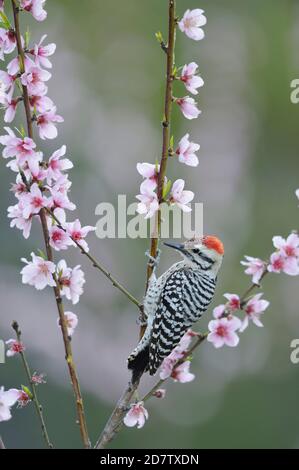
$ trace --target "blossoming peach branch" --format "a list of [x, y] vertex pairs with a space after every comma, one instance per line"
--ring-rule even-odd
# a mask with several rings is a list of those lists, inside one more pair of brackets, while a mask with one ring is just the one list
[[[52, 75], [39, 66], [51, 67], [48, 57], [55, 51], [54, 45], [42, 46], [42, 39], [34, 48], [29, 47], [28, 34], [24, 40], [21, 35], [19, 16], [22, 11], [31, 13], [36, 20], [41, 21], [45, 19], [44, 0], [12, 0], [14, 29], [10, 24], [5, 14], [1, 13], [7, 27], [2, 32], [2, 53], [6, 54], [12, 52], [17, 46], [18, 56], [7, 65], [7, 72], [2, 72], [0, 77], [5, 86], [8, 98], [5, 102], [6, 112], [4, 118], [6, 122], [10, 122], [15, 118], [16, 103], [23, 102], [25, 111], [28, 136], [23, 128], [19, 131], [20, 137], [16, 136], [10, 128], [6, 128], [7, 135], [0, 138], [5, 148], [3, 152], [4, 158], [14, 158], [7, 165], [18, 174], [13, 190], [18, 200], [18, 205], [8, 208], [9, 216], [12, 220], [11, 225], [23, 230], [25, 238], [29, 236], [33, 219], [39, 216], [46, 248], [46, 258], [32, 254], [32, 261], [24, 260], [26, 264], [22, 271], [22, 281], [42, 290], [47, 285], [53, 287], [58, 311], [68, 367], [75, 398], [81, 435], [85, 448], [90, 446], [81, 393], [65, 316], [62, 295], [77, 303], [81, 294], [84, 281], [84, 274], [77, 266], [72, 270], [63, 264], [55, 266], [52, 248], [55, 241], [54, 249], [65, 247], [58, 243], [57, 235], [51, 238], [52, 231], [51, 222], [47, 215], [46, 208], [67, 210], [73, 210], [76, 206], [69, 201], [67, 193], [71, 184], [61, 171], [70, 168], [70, 162], [65, 160], [60, 167], [59, 159], [64, 153], [64, 147], [51, 157], [48, 164], [44, 165], [42, 152], [36, 151], [36, 144], [33, 139], [33, 125], [35, 121], [41, 139], [54, 139], [57, 135], [56, 123], [64, 121], [57, 113], [52, 100], [46, 97], [47, 89], [45, 83]], [[22, 96], [13, 101], [12, 96], [16, 89], [22, 89]]]

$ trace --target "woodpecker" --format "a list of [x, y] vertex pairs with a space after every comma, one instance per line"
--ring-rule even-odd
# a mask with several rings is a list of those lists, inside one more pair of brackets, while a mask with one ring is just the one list
[[214, 295], [218, 272], [221, 266], [224, 253], [224, 248], [222, 243], [216, 236], [211, 235], [192, 239], [182, 244], [166, 242], [163, 244], [178, 251], [184, 259], [176, 263], [157, 279], [154, 271], [150, 279], [149, 286], [143, 304], [147, 325], [144, 335], [137, 346], [128, 358], [128, 367], [132, 372], [132, 383], [136, 382], [146, 370], [153, 376], [166, 356], [167, 357], [178, 344], [181, 338], [185, 333], [202, 315], [207, 309]]

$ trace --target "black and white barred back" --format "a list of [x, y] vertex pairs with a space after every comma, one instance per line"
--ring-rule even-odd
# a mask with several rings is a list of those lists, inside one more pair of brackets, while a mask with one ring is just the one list
[[175, 264], [159, 278], [152, 280], [144, 300], [144, 310], [147, 317], [147, 328], [143, 337], [128, 359], [128, 368], [133, 371], [133, 382], [137, 380], [143, 372], [149, 370], [150, 375], [154, 375], [162, 362], [178, 344], [184, 334], [202, 315], [207, 309], [213, 297], [216, 283], [216, 275], [213, 269], [214, 261], [198, 250], [194, 249], [184, 253], [185, 260]]
[[207, 309], [213, 297], [215, 289], [215, 280], [199, 269], [191, 269], [186, 267], [172, 273], [169, 277], [161, 293], [160, 299], [153, 323], [151, 338], [149, 346], [149, 371], [152, 376], [161, 364], [164, 358], [167, 357], [178, 344], [181, 338], [185, 333], [202, 315]]

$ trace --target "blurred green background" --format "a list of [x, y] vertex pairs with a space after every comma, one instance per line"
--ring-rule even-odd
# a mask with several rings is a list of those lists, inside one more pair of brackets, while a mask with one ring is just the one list
[[[272, 252], [272, 235], [285, 235], [298, 226], [298, 206], [294, 191], [298, 186], [299, 107], [290, 103], [290, 82], [299, 76], [299, 3], [291, 0], [213, 0], [178, 0], [178, 14], [189, 8], [203, 8], [207, 14], [206, 40], [196, 43], [178, 32], [176, 57], [178, 66], [195, 60], [206, 83], [197, 98], [203, 113], [197, 121], [188, 122], [174, 111], [174, 128], [176, 141], [189, 130], [194, 141], [201, 144], [199, 167], [195, 170], [171, 162], [170, 175], [186, 179], [188, 188], [196, 192], [196, 200], [204, 203], [204, 231], [218, 234], [224, 241], [226, 253], [213, 306], [223, 302], [222, 293], [245, 291], [249, 281], [239, 263], [245, 254], [266, 257]], [[96, 224], [95, 206], [102, 201], [116, 202], [117, 194], [125, 194], [132, 203], [141, 181], [134, 167], [138, 161], [152, 161], [160, 155], [162, 103], [165, 59], [154, 37], [156, 30], [167, 31], [167, 0], [138, 1], [78, 0], [52, 0], [47, 2], [48, 21], [36, 24], [28, 14], [22, 20], [23, 32], [29, 24], [37, 41], [44, 32], [57, 46], [49, 92], [65, 119], [57, 140], [42, 145], [46, 154], [67, 143], [69, 157], [74, 161], [72, 199], [78, 206], [77, 213], [84, 224]], [[274, 274], [263, 282], [263, 291], [272, 304], [263, 317], [265, 328], [250, 327], [243, 333], [238, 348], [216, 350], [207, 342], [198, 351], [191, 366], [197, 380], [188, 384], [167, 384], [167, 398], [148, 402], [150, 418], [143, 430], [124, 429], [111, 446], [118, 448], [299, 448], [299, 418], [298, 405], [299, 367], [290, 362], [290, 341], [299, 336], [298, 279]], [[31, 368], [47, 374], [47, 384], [39, 387], [40, 400], [44, 405], [50, 436], [56, 447], [76, 448], [81, 445], [75, 422], [74, 402], [65, 365], [52, 291], [38, 292], [20, 283], [20, 258], [43, 245], [37, 224], [29, 241], [25, 241], [17, 230], [10, 230], [5, 208], [15, 202], [9, 188], [12, 177], [3, 160], [0, 170], [1, 178], [0, 219], [1, 226], [0, 291], [1, 297], [0, 338], [7, 339], [13, 336], [9, 325], [14, 318], [20, 322]], [[112, 285], [72, 248], [65, 256], [71, 265], [82, 264], [88, 280], [80, 304], [67, 307], [79, 315], [79, 325], [74, 336], [73, 345], [84, 395], [91, 438], [94, 442], [128, 379], [125, 363], [127, 356], [138, 340], [137, 312]], [[91, 250], [140, 299], [144, 293], [146, 240], [100, 240], [90, 235]], [[12, 421], [0, 424], [0, 433], [9, 448], [44, 447], [33, 405], [21, 410], [14, 409]], [[25, 382], [24, 373], [17, 357], [0, 366], [0, 385], [16, 387]], [[160, 266], [162, 271], [177, 258], [164, 249]], [[203, 330], [211, 317], [211, 309], [198, 327]], [[177, 84], [177, 95], [184, 94], [183, 86]], [[144, 391], [151, 382], [147, 377], [143, 386]]]

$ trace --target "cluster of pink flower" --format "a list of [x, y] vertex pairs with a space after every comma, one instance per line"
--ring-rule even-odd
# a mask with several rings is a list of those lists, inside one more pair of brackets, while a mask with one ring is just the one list
[[[19, 408], [23, 408], [31, 402], [33, 397], [31, 391], [23, 385], [21, 389], [10, 389], [5, 392], [4, 387], [0, 387], [0, 422], [7, 421], [11, 419], [11, 409], [16, 403]], [[35, 371], [31, 378], [31, 383], [36, 386], [37, 385], [46, 383], [44, 374], [37, 374]], [[10, 352], [14, 346], [13, 342], [17, 344], [18, 342], [14, 340], [10, 340], [6, 343], [10, 343], [11, 347]], [[17, 353], [22, 351], [21, 350], [10, 354], [13, 355]]]
[[[145, 218], [150, 218], [158, 211], [160, 202], [156, 191], [159, 176], [160, 166], [147, 163], [137, 163], [137, 171], [144, 179], [140, 187], [140, 194], [136, 196], [139, 201], [137, 212], [144, 215]], [[202, 28], [206, 23], [206, 18], [202, 9], [186, 10], [183, 17], [178, 23], [179, 29], [189, 37], [195, 40], [200, 40], [204, 38], [204, 33]], [[163, 186], [168, 188], [169, 194], [168, 199], [166, 194], [163, 195], [163, 200], [170, 205], [176, 204], [183, 212], [190, 212], [191, 210], [189, 203], [193, 200], [194, 196], [193, 192], [184, 189], [186, 182], [182, 179], [177, 179], [172, 185]], [[176, 151], [170, 148], [170, 152], [178, 157], [178, 161], [189, 166], [196, 167], [199, 162], [196, 153], [201, 146], [189, 140], [189, 135], [187, 132], [181, 139], [178, 144]], [[198, 66], [194, 61], [183, 66], [180, 76], [174, 76], [172, 80], [180, 80], [185, 86], [187, 90], [194, 95], [198, 94], [198, 88], [202, 87], [204, 83], [203, 79], [197, 75]], [[172, 97], [172, 99], [180, 108], [185, 118], [190, 120], [198, 117], [201, 112], [197, 107], [197, 104], [193, 98], [189, 96], [179, 98]], [[165, 178], [165, 185], [167, 181]]]
[[[264, 325], [261, 322], [260, 317], [269, 306], [269, 302], [261, 298], [263, 294], [259, 293], [241, 302], [240, 297], [236, 294], [225, 294], [224, 296], [229, 301], [225, 304], [222, 304], [216, 307], [213, 312], [214, 320], [210, 321], [209, 326], [210, 333], [207, 338], [217, 349], [225, 345], [233, 347], [238, 346], [239, 340], [238, 332], [243, 332], [248, 326], [250, 321], [260, 328]], [[268, 262], [262, 260], [258, 258], [247, 256], [245, 261], [241, 261], [242, 265], [246, 266], [245, 273], [252, 276], [252, 283], [258, 286], [262, 277], [267, 273], [278, 273], [283, 272], [289, 275], [294, 276], [299, 275], [299, 238], [298, 234], [294, 232], [289, 235], [286, 240], [280, 236], [273, 236], [273, 244], [276, 249], [275, 253], [272, 253]], [[243, 322], [233, 314], [239, 310], [244, 311], [245, 316]], [[295, 193], [299, 198], [299, 189]]]
[[[66, 222], [66, 210], [72, 211], [77, 207], [69, 200], [69, 191], [72, 184], [66, 172], [74, 166], [68, 158], [63, 158], [67, 152], [65, 144], [48, 158], [44, 159], [43, 153], [37, 149], [37, 144], [31, 137], [27, 136], [23, 127], [16, 129], [16, 134], [10, 127], [5, 127], [6, 135], [0, 136], [0, 143], [4, 146], [3, 157], [10, 160], [7, 165], [16, 175], [16, 180], [11, 189], [17, 200], [16, 204], [8, 208], [8, 216], [11, 220], [10, 226], [20, 229], [27, 240], [30, 235], [33, 220], [40, 221], [39, 215], [42, 208], [45, 212], [49, 234], [49, 245], [56, 251], [65, 250], [79, 243], [82, 248], [89, 251], [85, 238], [90, 231], [94, 231], [95, 227], [87, 226], [83, 227], [78, 219], [71, 222]], [[52, 77], [47, 69], [53, 68], [49, 58], [54, 54], [56, 47], [54, 43], [44, 45], [45, 37], [31, 47], [29, 43], [29, 35], [21, 39], [25, 55], [24, 64], [18, 55], [9, 62], [5, 71], [0, 71], [0, 102], [5, 110], [4, 119], [8, 124], [15, 119], [17, 107], [25, 98], [17, 93], [25, 86], [28, 93], [32, 122], [36, 123], [40, 139], [53, 139], [57, 137], [56, 123], [63, 122], [63, 118], [56, 113], [56, 106], [47, 95], [48, 91], [46, 83]], [[82, 293], [85, 280], [83, 272], [78, 265], [71, 269], [62, 258], [57, 264], [45, 259], [42, 253], [31, 253], [31, 260], [21, 259], [26, 264], [21, 271], [22, 283], [31, 285], [40, 290], [48, 286], [56, 286], [54, 276], [59, 285], [61, 294], [76, 305]], [[4, 60], [5, 56], [14, 52], [17, 46], [16, 35], [3, 10], [3, 1], [0, 1], [2, 24], [0, 31], [0, 59]], [[30, 12], [37, 21], [42, 21], [48, 16], [44, 8], [45, 0], [19, 0], [20, 11]], [[9, 409], [17, 395], [12, 391], [7, 392], [1, 391], [0, 396], [0, 404], [3, 396], [4, 417], [9, 420], [10, 414]], [[77, 316], [72, 312], [65, 312], [68, 334], [72, 335], [78, 322]], [[14, 340], [9, 340], [7, 355], [11, 356], [22, 351], [23, 346]]]

